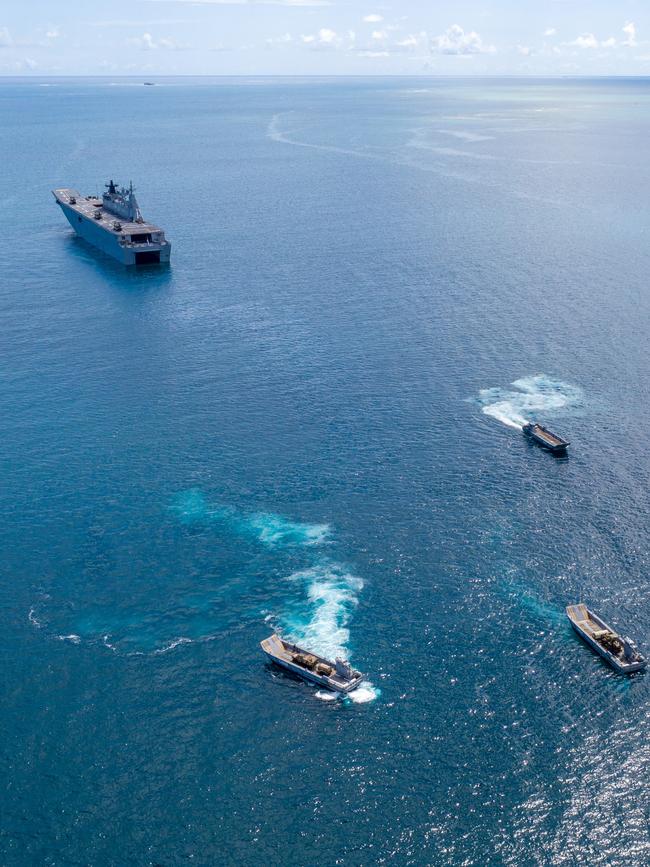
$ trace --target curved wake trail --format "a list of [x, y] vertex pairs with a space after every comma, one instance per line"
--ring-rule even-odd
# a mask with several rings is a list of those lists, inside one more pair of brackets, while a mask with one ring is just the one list
[[[286, 580], [291, 592], [282, 606], [266, 618], [275, 623], [291, 640], [333, 660], [337, 657], [349, 658], [349, 623], [358, 604], [358, 598], [363, 586], [363, 580], [354, 574], [344, 564], [314, 552], [309, 565], [289, 575]], [[310, 551], [332, 543], [332, 533], [329, 524], [298, 522], [271, 512], [243, 512], [229, 506], [210, 505], [200, 489], [190, 489], [179, 494], [173, 505], [173, 509], [184, 523], [213, 523], [223, 525], [229, 532], [251, 537], [268, 548]], [[369, 682], [363, 682], [359, 688], [345, 698], [360, 704], [372, 700], [380, 694]], [[317, 697], [327, 700], [322, 693], [318, 690]]]
[[[183, 524], [212, 526], [226, 535], [246, 537], [274, 551], [286, 551], [292, 561], [301, 550], [308, 564], [286, 577], [284, 599], [269, 617], [291, 639], [329, 659], [349, 657], [349, 623], [358, 604], [364, 581], [343, 564], [315, 550], [332, 543], [330, 525], [323, 523], [298, 522], [271, 512], [244, 512], [229, 506], [210, 504], [198, 488], [180, 492], [171, 507]], [[248, 583], [237, 580], [203, 594], [180, 597], [172, 591], [166, 604], [152, 599], [150, 608], [145, 599], [127, 611], [97, 608], [80, 613], [71, 622], [59, 605], [49, 603], [47, 622], [57, 622], [56, 638], [69, 644], [95, 643], [122, 655], [163, 655], [189, 644], [214, 640], [219, 634], [219, 620], [208, 616], [215, 604], [231, 601], [243, 592]], [[380, 692], [365, 680], [358, 689], [344, 697], [345, 702], [362, 703], [374, 700]], [[35, 629], [44, 627], [39, 610], [47, 604], [42, 600], [40, 606], [31, 606], [27, 619]], [[324, 701], [338, 696], [318, 690], [315, 694]]]
[[495, 388], [481, 389], [478, 399], [483, 413], [496, 419], [505, 425], [520, 430], [528, 421], [536, 421], [539, 414], [548, 415], [558, 411], [577, 408], [583, 403], [583, 392], [579, 387], [563, 381], [550, 378], [543, 374], [539, 374], [521, 378], [512, 382], [510, 389]]
[[273, 116], [267, 127], [267, 137], [274, 141], [294, 146], [356, 157], [363, 159], [382, 160], [383, 158], [378, 154], [331, 145], [301, 141], [290, 137], [289, 132], [280, 128], [280, 120], [283, 114], [279, 113]]

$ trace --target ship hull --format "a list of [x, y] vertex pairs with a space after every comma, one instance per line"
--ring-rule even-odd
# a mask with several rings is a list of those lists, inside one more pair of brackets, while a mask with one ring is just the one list
[[552, 433], [538, 424], [528, 423], [523, 426], [522, 430], [524, 435], [528, 437], [544, 448], [554, 453], [561, 454], [566, 453], [569, 442]]
[[619, 673], [626, 674], [644, 670], [647, 666], [646, 661], [638, 661], [630, 663], [622, 663], [612, 654], [608, 652], [596, 641], [575, 623], [572, 620], [571, 624], [576, 633], [601, 657], [615, 670]]
[[108, 230], [102, 223], [86, 216], [57, 197], [57, 202], [76, 234], [95, 247], [126, 266], [132, 266], [148, 264], [165, 264], [170, 262], [171, 245], [167, 240], [162, 244], [146, 244], [120, 243], [120, 236], [114, 232]]
[[348, 693], [357, 688], [361, 682], [361, 678], [354, 682], [348, 685], [338, 685], [334, 686], [328, 678], [320, 676], [301, 667], [295, 665], [265, 650], [264, 652], [268, 660], [289, 672], [307, 681], [333, 692]]

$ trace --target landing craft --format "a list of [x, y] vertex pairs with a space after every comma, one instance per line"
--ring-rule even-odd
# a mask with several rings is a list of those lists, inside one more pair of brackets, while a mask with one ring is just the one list
[[637, 649], [633, 642], [628, 638], [621, 636], [584, 604], [567, 605], [566, 613], [575, 631], [602, 657], [619, 673], [631, 673], [644, 670], [647, 666], [647, 661]]
[[338, 658], [333, 662], [310, 652], [282, 639], [279, 635], [274, 634], [261, 642], [262, 650], [272, 662], [308, 681], [335, 692], [348, 693], [357, 688], [363, 679], [361, 672], [354, 670], [347, 661]]
[[106, 186], [107, 190], [101, 198], [94, 196], [82, 196], [74, 189], [58, 189], [51, 192], [77, 234], [96, 247], [126, 265], [168, 263], [170, 259], [171, 245], [162, 229], [144, 220], [131, 185], [120, 189], [112, 180]]
[[565, 452], [570, 443], [541, 425], [537, 423], [528, 423], [523, 425], [522, 430], [525, 435], [533, 439], [539, 444], [553, 452], [560, 453]]

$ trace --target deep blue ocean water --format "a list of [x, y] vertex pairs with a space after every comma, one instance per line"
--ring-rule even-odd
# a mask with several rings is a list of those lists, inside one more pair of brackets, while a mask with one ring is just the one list
[[[0, 859], [2, 864], [415, 865], [638, 865], [650, 859], [649, 677], [619, 678], [572, 635], [563, 606], [582, 599], [650, 650], [649, 457], [650, 80], [162, 80], [153, 88], [131, 80], [0, 81], [1, 545]], [[60, 185], [96, 193], [109, 178], [136, 184], [144, 215], [164, 227], [173, 245], [171, 267], [125, 270], [75, 237], [49, 192]], [[257, 645], [274, 627], [327, 653], [344, 651], [368, 678], [353, 700], [334, 700], [267, 667]], [[569, 459], [559, 460], [524, 440], [518, 426], [537, 418], [572, 440]]]

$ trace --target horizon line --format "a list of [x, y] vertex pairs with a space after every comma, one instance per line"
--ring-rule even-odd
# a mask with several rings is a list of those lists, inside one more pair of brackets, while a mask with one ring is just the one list
[[474, 73], [458, 74], [421, 72], [423, 73], [297, 73], [157, 73], [153, 74], [135, 73], [117, 73], [113, 74], [99, 73], [31, 73], [15, 74], [0, 73], [0, 79], [77, 78], [87, 79], [92, 78], [112, 79], [117, 78], [141, 79], [186, 78], [311, 78], [317, 79], [330, 78], [365, 78], [369, 79], [382, 78], [426, 78], [459, 79], [511, 78], [608, 79], [616, 78], [627, 79], [650, 79], [650, 73], [643, 74], [565, 73]]

